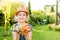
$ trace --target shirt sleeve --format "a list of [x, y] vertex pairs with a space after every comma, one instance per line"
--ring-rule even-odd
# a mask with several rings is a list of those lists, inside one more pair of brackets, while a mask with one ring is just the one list
[[32, 26], [33, 25], [29, 24], [30, 29], [32, 32]]
[[11, 31], [14, 32], [14, 28], [16, 27], [14, 23], [11, 27]]

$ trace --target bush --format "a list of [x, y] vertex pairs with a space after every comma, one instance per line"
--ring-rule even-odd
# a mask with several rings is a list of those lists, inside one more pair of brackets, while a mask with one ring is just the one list
[[55, 24], [49, 24], [48, 27], [50, 30], [55, 30]]
[[55, 31], [60, 31], [60, 24], [55, 27]]
[[0, 11], [0, 26], [4, 25], [4, 15], [1, 9]]
[[32, 10], [31, 14], [32, 13], [30, 16], [30, 23], [34, 24], [33, 25], [37, 24], [41, 24], [44, 19], [45, 15], [44, 14], [41, 10]]
[[39, 20], [43, 20], [44, 18], [44, 13], [40, 10], [39, 10], [32, 11], [32, 15], [31, 13], [32, 16], [37, 18]]
[[46, 20], [47, 20], [47, 24], [52, 24], [56, 22], [56, 17], [54, 13], [49, 14], [51, 15], [47, 15]]
[[49, 24], [48, 27], [50, 30], [60, 31], [60, 24], [58, 25], [53, 24]]

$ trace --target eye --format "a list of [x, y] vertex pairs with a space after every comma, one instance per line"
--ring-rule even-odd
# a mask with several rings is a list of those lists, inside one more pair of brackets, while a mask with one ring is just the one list
[[23, 16], [26, 16], [24, 13]]
[[26, 16], [26, 13], [22, 12], [21, 12], [17, 15], [20, 16]]
[[27, 16], [24, 14], [20, 14], [17, 16]]
[[21, 16], [21, 14], [17, 15], [20, 16]]
[[21, 16], [21, 14], [16, 15], [19, 16]]

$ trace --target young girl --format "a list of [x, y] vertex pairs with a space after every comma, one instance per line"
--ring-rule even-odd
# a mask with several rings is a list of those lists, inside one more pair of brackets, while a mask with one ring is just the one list
[[31, 24], [25, 22], [27, 19], [29, 14], [28, 11], [23, 7], [25, 6], [21, 6], [16, 12], [14, 15], [15, 16], [18, 23], [14, 24], [12, 27], [12, 34], [13, 40], [32, 40], [32, 28]]

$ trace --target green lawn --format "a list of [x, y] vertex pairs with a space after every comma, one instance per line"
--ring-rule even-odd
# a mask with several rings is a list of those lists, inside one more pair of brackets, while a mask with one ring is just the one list
[[56, 31], [49, 30], [47, 26], [48, 25], [39, 25], [41, 26], [37, 25], [38, 26], [34, 27], [33, 32], [33, 40], [60, 40], [60, 32]]
[[[54, 31], [53, 29], [53, 31], [48, 29], [47, 25], [35, 25], [37, 26], [33, 26], [33, 31], [32, 40], [60, 40], [60, 32], [58, 31]], [[5, 34], [4, 30], [1, 26], [0, 28], [0, 40], [3, 40], [5, 38], [4, 34]], [[6, 36], [7, 40], [12, 40], [12, 37], [10, 33], [10, 36]]]

